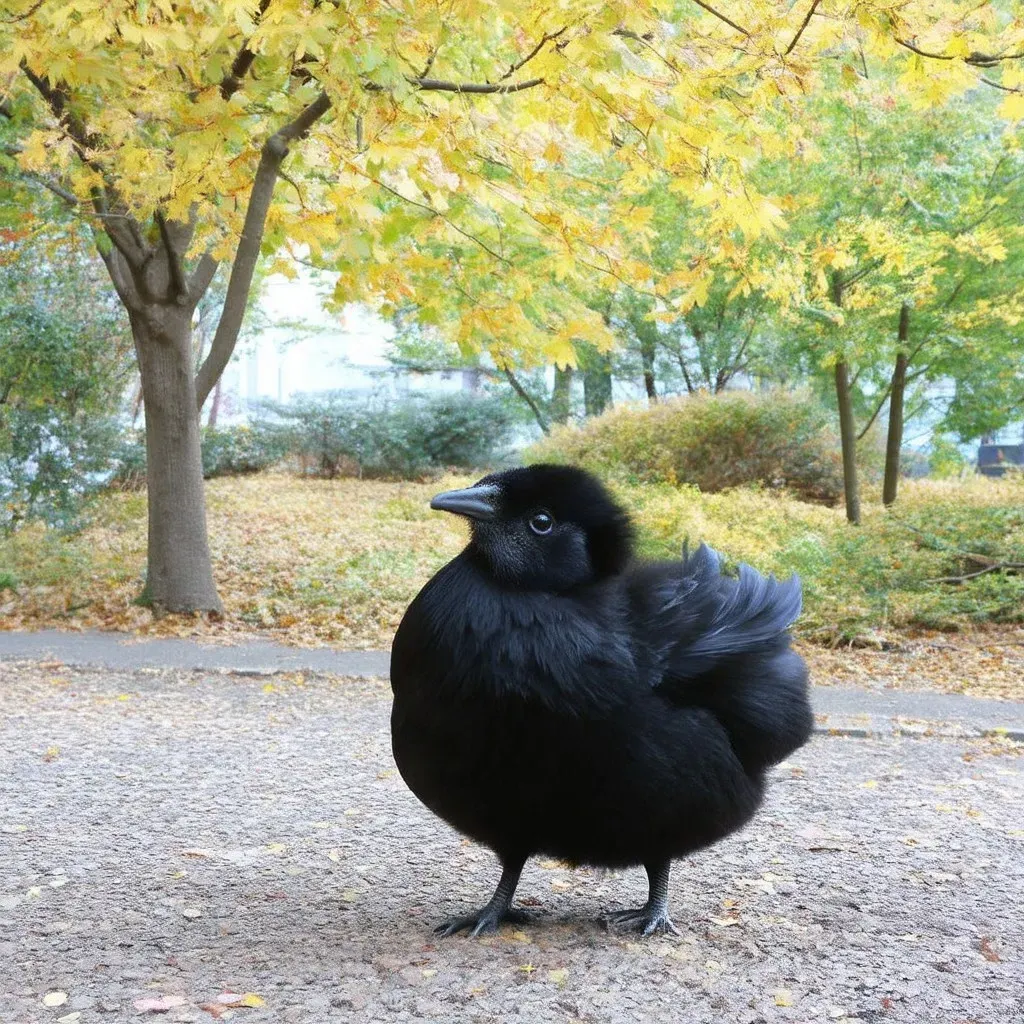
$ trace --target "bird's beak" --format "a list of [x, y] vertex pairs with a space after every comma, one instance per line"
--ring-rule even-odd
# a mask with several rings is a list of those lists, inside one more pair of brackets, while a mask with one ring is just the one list
[[430, 503], [430, 509], [446, 511], [478, 520], [489, 520], [497, 517], [496, 503], [498, 488], [492, 485], [481, 484], [468, 488], [443, 492], [435, 496]]

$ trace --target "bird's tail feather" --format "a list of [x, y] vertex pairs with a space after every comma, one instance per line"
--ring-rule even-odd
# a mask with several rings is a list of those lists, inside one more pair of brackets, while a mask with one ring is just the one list
[[704, 545], [686, 559], [683, 574], [686, 592], [679, 601], [698, 613], [699, 627], [670, 654], [666, 682], [678, 700], [711, 710], [727, 729], [738, 755], [748, 770], [760, 770], [784, 758], [808, 739], [813, 723], [807, 689], [807, 670], [802, 658], [789, 649], [788, 630], [801, 611], [801, 588], [798, 576], [784, 582], [763, 576], [747, 565], [740, 565], [738, 578], [722, 577], [718, 553]]

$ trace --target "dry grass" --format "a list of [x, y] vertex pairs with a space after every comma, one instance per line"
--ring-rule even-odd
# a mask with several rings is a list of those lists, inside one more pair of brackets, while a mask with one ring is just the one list
[[[463, 546], [466, 529], [456, 518], [428, 511], [429, 497], [438, 490], [466, 482], [455, 477], [429, 484], [302, 480], [280, 474], [213, 480], [208, 487], [210, 534], [217, 582], [225, 605], [225, 621], [213, 624], [175, 617], [153, 622], [149, 611], [133, 603], [142, 586], [145, 552], [145, 497], [139, 494], [108, 494], [97, 504], [92, 525], [80, 535], [64, 538], [34, 527], [0, 543], [0, 589], [0, 628], [41, 627], [134, 629], [149, 633], [200, 633], [227, 641], [256, 632], [297, 644], [331, 643], [350, 648], [386, 648], [408, 602], [429, 576]], [[798, 570], [804, 581], [807, 607], [799, 628], [803, 637], [821, 645], [874, 644], [926, 630], [959, 630], [1024, 621], [1024, 574], [993, 572], [958, 586], [928, 581], [971, 567], [967, 552], [1004, 560], [1024, 561], [1024, 481], [906, 482], [897, 509], [886, 514], [869, 494], [861, 528], [848, 528], [840, 511], [746, 488], [712, 495], [666, 485], [618, 487], [619, 496], [635, 512], [645, 555], [673, 555], [685, 540], [707, 541], [734, 559], [783, 575]]]

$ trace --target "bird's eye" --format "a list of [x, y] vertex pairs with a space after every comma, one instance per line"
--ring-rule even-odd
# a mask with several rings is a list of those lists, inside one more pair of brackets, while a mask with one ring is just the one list
[[539, 512], [530, 517], [529, 524], [530, 528], [535, 534], [542, 535], [548, 534], [552, 531], [554, 523], [552, 516], [545, 512]]

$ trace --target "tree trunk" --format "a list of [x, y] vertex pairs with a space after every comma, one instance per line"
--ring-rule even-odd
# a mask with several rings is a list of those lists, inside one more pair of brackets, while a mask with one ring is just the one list
[[571, 413], [571, 393], [574, 370], [572, 366], [567, 366], [563, 368], [556, 367], [550, 407], [551, 413], [551, 422], [563, 424], [567, 422]]
[[219, 410], [222, 394], [222, 382], [223, 378], [219, 377], [215, 386], [212, 397], [208, 416], [207, 427], [211, 429], [216, 427]]
[[897, 495], [904, 421], [904, 399], [908, 358], [906, 349], [909, 333], [909, 304], [904, 302], [901, 308], [898, 333], [899, 348], [891, 385], [888, 429], [883, 488], [883, 504], [888, 507], [895, 502]]
[[589, 353], [583, 372], [584, 402], [586, 416], [596, 416], [604, 412], [612, 404], [612, 384], [611, 361], [609, 354], [595, 351]]
[[657, 404], [658, 399], [654, 366], [656, 351], [656, 343], [654, 337], [642, 337], [640, 341], [640, 348], [644, 386], [649, 405]]
[[148, 568], [144, 596], [159, 611], [222, 611], [214, 583], [208, 543], [200, 438], [191, 337], [191, 309], [165, 305], [150, 305], [144, 310], [129, 313], [143, 385], [146, 434], [148, 503]]
[[856, 452], [856, 439], [850, 389], [848, 364], [843, 360], [835, 365], [835, 382], [840, 424], [843, 466], [846, 513], [848, 521], [853, 524], [860, 524], [859, 486], [857, 473]]

